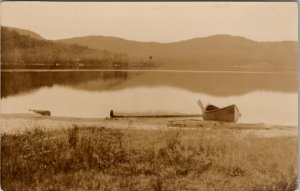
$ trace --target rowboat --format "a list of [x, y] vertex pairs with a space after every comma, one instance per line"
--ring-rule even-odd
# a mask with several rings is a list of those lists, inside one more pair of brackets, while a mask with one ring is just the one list
[[221, 108], [215, 106], [211, 104], [208, 104], [205, 108], [203, 105], [201, 101], [199, 99], [198, 104], [202, 110], [203, 115], [202, 113], [203, 120], [212, 120], [217, 121], [232, 122], [236, 123], [241, 115], [236, 105], [234, 104]]

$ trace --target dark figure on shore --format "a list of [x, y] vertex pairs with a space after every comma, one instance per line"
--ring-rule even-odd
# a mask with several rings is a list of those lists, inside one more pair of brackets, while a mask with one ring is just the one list
[[110, 113], [110, 118], [113, 118], [114, 117], [113, 110], [111, 110]]

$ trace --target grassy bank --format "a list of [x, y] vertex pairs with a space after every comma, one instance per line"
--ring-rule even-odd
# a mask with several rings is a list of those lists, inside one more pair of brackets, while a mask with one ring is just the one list
[[284, 137], [262, 138], [251, 136], [241, 138], [230, 132], [223, 133], [212, 130], [201, 131], [191, 130], [150, 130], [95, 128], [91, 127], [81, 128], [75, 127], [68, 130], [61, 130], [48, 132], [37, 129], [18, 134], [1, 134], [1, 184], [3, 190], [279, 190], [295, 190], [297, 183], [297, 136]]

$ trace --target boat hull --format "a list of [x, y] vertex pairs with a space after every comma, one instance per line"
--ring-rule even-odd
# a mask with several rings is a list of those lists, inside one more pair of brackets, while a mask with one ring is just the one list
[[239, 111], [236, 106], [237, 105], [231, 105], [226, 107], [214, 110], [208, 111], [204, 111], [203, 114], [203, 119], [206, 120], [222, 121], [229, 122], [237, 122], [239, 118]]

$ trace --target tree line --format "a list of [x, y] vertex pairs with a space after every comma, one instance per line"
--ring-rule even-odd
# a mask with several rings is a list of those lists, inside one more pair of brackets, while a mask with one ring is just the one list
[[8, 29], [7, 27], [1, 27], [1, 61], [2, 67], [35, 67], [44, 68], [83, 67], [96, 67], [121, 68], [128, 67], [129, 58], [126, 54], [118, 53], [114, 53], [104, 50], [93, 49], [75, 44], [64, 44], [64, 43], [47, 40], [40, 40], [33, 38], [28, 35], [20, 35], [17, 31]]

